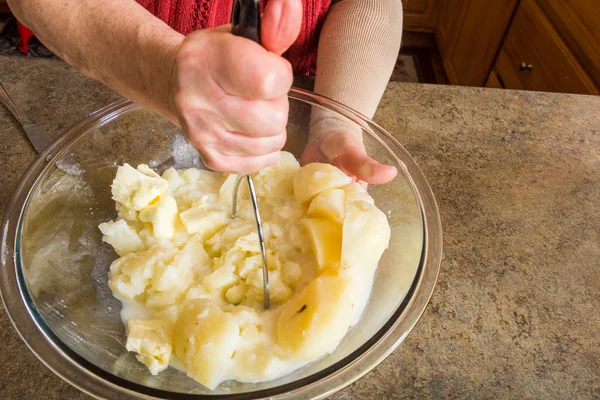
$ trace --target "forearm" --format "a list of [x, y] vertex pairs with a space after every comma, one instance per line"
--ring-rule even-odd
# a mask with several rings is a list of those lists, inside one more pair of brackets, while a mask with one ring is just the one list
[[55, 53], [84, 74], [105, 83], [119, 93], [147, 107], [164, 114], [172, 120], [176, 120], [171, 97], [171, 76], [176, 50], [184, 38], [132, 0], [113, 0], [93, 1], [71, 0], [8, 0], [9, 6], [19, 20], [31, 29], [41, 41]]
[[[389, 80], [397, 58], [402, 36], [402, 5], [400, 0], [340, 0], [332, 5], [326, 19], [320, 37], [317, 64], [315, 92], [339, 101], [369, 117], [373, 116]], [[315, 115], [313, 123], [318, 123], [323, 116]]]

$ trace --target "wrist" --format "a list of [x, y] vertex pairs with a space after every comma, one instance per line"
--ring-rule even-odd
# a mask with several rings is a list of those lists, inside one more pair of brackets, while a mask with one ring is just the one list
[[143, 27], [139, 30], [138, 39], [140, 54], [139, 60], [142, 83], [142, 95], [148, 102], [146, 106], [162, 114], [174, 123], [178, 123], [177, 112], [173, 96], [174, 90], [175, 68], [177, 53], [185, 37], [159, 21], [158, 23]]
[[362, 141], [362, 128], [349, 120], [338, 116], [329, 111], [318, 109], [314, 109], [312, 113], [311, 120], [309, 126], [309, 144], [331, 134], [333, 132], [342, 132], [355, 138]]

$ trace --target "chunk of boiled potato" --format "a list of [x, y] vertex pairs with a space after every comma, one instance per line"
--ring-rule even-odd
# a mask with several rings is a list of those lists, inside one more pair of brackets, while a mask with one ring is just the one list
[[248, 253], [253, 253], [255, 254], [260, 253], [260, 243], [259, 238], [257, 232], [251, 232], [246, 235], [239, 237], [236, 241], [233, 247], [234, 249], [238, 249], [243, 252]]
[[193, 236], [177, 254], [175, 257], [174, 262], [180, 268], [187, 268], [191, 266], [193, 272], [198, 276], [203, 276], [210, 271], [213, 262], [204, 249], [203, 245]]
[[367, 202], [368, 203], [374, 205], [374, 199], [366, 192], [362, 193], [356, 193], [347, 195], [345, 203], [348, 204], [353, 203], [359, 201]]
[[208, 292], [205, 287], [200, 284], [189, 288], [189, 289], [186, 294], [186, 299], [188, 300], [205, 299], [211, 299], [215, 297], [215, 294], [211, 292]]
[[161, 238], [172, 239], [175, 233], [178, 220], [178, 209], [176, 200], [170, 196], [165, 196], [155, 203], [147, 206], [139, 212], [139, 220], [143, 222], [148, 222], [152, 224], [153, 236], [157, 238]]
[[278, 343], [283, 350], [296, 357], [308, 360], [313, 360], [329, 353], [335, 349], [348, 330], [352, 314], [351, 278], [335, 275], [334, 271], [326, 271], [311, 282], [295, 297], [282, 306], [283, 310], [277, 321], [277, 337]]
[[120, 203], [116, 202], [115, 207], [118, 213], [118, 216], [123, 219], [133, 222], [138, 220], [138, 211], [135, 210], [124, 205]]
[[312, 163], [304, 166], [298, 170], [294, 178], [293, 184], [295, 197], [299, 203], [304, 204], [308, 202], [314, 197], [325, 190], [342, 187], [350, 183], [353, 180], [343, 172], [333, 165], [322, 163]]
[[374, 204], [374, 199], [370, 196], [365, 188], [361, 184], [354, 182], [350, 184], [341, 188], [346, 194], [345, 199], [345, 204], [349, 204], [358, 201], [365, 201], [371, 204]]
[[367, 191], [364, 186], [357, 182], [353, 182], [340, 188], [344, 191], [346, 195], [362, 193], [366, 193]]
[[[274, 355], [272, 350], [267, 348], [263, 345], [256, 345], [258, 346], [244, 348], [236, 352], [234, 356], [234, 360], [236, 367], [232, 374], [234, 379], [244, 382], [263, 381], [274, 379], [280, 376], [282, 371], [286, 367], [285, 362], [278, 357]], [[246, 329], [241, 336], [245, 339], [244, 334], [250, 329]]]
[[165, 299], [165, 305], [170, 304], [174, 301], [189, 288], [193, 281], [195, 274], [203, 274], [210, 270], [211, 261], [200, 242], [192, 240], [176, 253], [172, 261], [168, 263], [160, 263], [155, 266], [150, 282], [151, 289], [156, 292], [173, 292], [169, 295], [166, 294], [162, 295], [154, 294], [156, 299], [161, 298]]
[[269, 293], [271, 302], [275, 304], [281, 304], [291, 298], [294, 294], [293, 290], [283, 281], [283, 277], [280, 271], [276, 270], [269, 270]]
[[341, 258], [342, 244], [342, 227], [338, 224], [330, 220], [322, 218], [305, 218], [302, 222], [311, 241], [313, 250], [320, 270], [322, 271], [326, 269], [339, 267]]
[[147, 366], [152, 375], [156, 375], [168, 367], [172, 354], [173, 332], [173, 326], [169, 321], [160, 319], [146, 320], [133, 319], [128, 321], [128, 333], [126, 345], [127, 350], [137, 353], [136, 358], [141, 362]]
[[167, 264], [171, 262], [178, 250], [176, 247], [160, 245], [153, 246], [149, 249], [141, 252], [131, 253], [117, 259], [111, 264], [108, 284], [115, 296], [121, 299], [125, 299], [130, 300], [144, 292], [149, 284], [154, 272], [156, 265], [160, 263]]
[[103, 235], [102, 240], [111, 245], [119, 256], [123, 256], [129, 253], [142, 250], [144, 249], [144, 245], [137, 231], [131, 226], [127, 224], [126, 220], [121, 219], [121, 220], [107, 222], [99, 224], [99, 228]]
[[223, 229], [218, 232], [205, 242], [207, 249], [214, 253], [226, 251], [232, 247], [239, 238], [248, 234], [256, 231], [256, 227], [239, 218], [231, 220]]
[[374, 270], [384, 251], [388, 247], [391, 233], [388, 221], [384, 213], [375, 206], [365, 201], [357, 201], [346, 206], [342, 234], [341, 269], [341, 273], [345, 273], [352, 274], [353, 268]]
[[183, 291], [178, 288], [165, 291], [155, 291], [150, 288], [146, 290], [145, 303], [146, 308], [151, 309], [162, 309], [166, 307], [174, 306], [180, 303], [185, 297], [185, 287]]
[[[221, 186], [219, 190], [219, 202], [229, 207], [232, 207], [233, 195], [236, 180], [239, 175], [235, 174], [229, 174]], [[238, 189], [238, 201], [249, 198], [249, 193], [247, 184], [245, 178], [240, 182], [240, 186]]]
[[226, 377], [225, 373], [232, 362], [232, 357], [240, 339], [239, 325], [234, 317], [222, 311], [207, 300], [195, 300], [183, 308], [175, 326], [174, 341], [175, 354], [184, 363], [187, 375], [196, 380], [213, 391]]
[[197, 206], [180, 213], [180, 218], [188, 233], [189, 234], [199, 233], [201, 238], [203, 241], [209, 238], [224, 227], [230, 222], [231, 218], [225, 211], [211, 210], [207, 210], [201, 206]]
[[169, 187], [169, 183], [146, 165], [142, 164], [135, 169], [128, 164], [118, 167], [117, 173], [111, 187], [113, 199], [117, 202], [137, 211], [141, 210], [166, 191]]
[[161, 264], [156, 266], [150, 282], [152, 289], [158, 291], [168, 291], [174, 289], [187, 289], [189, 286], [193, 277], [191, 267], [183, 268], [173, 262], [169, 264]]
[[263, 169], [253, 177], [257, 195], [262, 197], [266, 197], [270, 199], [283, 197], [293, 195], [293, 185], [294, 177], [300, 166], [294, 155], [288, 152], [282, 151], [276, 163]]
[[296, 284], [300, 279], [302, 275], [302, 271], [298, 263], [291, 261], [289, 261], [284, 263], [282, 270], [283, 281], [288, 285], [292, 286]]
[[240, 278], [235, 272], [235, 265], [226, 265], [219, 268], [210, 274], [204, 277], [202, 281], [202, 285], [209, 291], [214, 291], [219, 290], [230, 287], [234, 285], [238, 282]]
[[344, 190], [340, 189], [328, 189], [320, 193], [313, 198], [308, 209], [307, 214], [309, 217], [320, 218], [325, 218], [330, 220], [339, 224], [343, 222], [345, 194]]
[[164, 179], [168, 182], [169, 186], [169, 190], [172, 191], [176, 189], [178, 187], [185, 184], [186, 182], [179, 174], [179, 173], [175, 168], [171, 167], [172, 168], [169, 168], [163, 172], [162, 177]]
[[[264, 303], [264, 295], [263, 272], [262, 268], [251, 271], [248, 275], [245, 282], [248, 287], [248, 290], [245, 295], [245, 301], [243, 304], [249, 305], [255, 307], [262, 307]], [[277, 270], [269, 270], [269, 294], [271, 303], [277, 305], [283, 303], [293, 296], [294, 292], [283, 280], [281, 272]]]
[[180, 176], [187, 182], [190, 183], [196, 182], [200, 180], [202, 171], [196, 168], [187, 168], [180, 172]]
[[249, 289], [249, 286], [243, 282], [241, 282], [229, 288], [226, 292], [225, 297], [228, 302], [232, 304], [237, 304], [241, 302], [245, 297]]

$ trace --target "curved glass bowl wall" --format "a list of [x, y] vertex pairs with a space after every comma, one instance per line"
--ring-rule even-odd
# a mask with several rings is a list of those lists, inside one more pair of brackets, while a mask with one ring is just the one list
[[441, 258], [441, 228], [436, 204], [426, 180], [410, 156], [389, 134], [372, 122], [340, 104], [295, 88], [290, 94], [287, 150], [299, 157], [306, 142], [311, 111], [327, 112], [362, 131], [368, 153], [379, 162], [396, 166], [400, 173], [391, 183], [368, 188], [377, 205], [388, 216], [392, 231], [390, 246], [382, 258], [375, 277], [372, 295], [361, 321], [348, 334], [334, 353], [278, 380], [255, 384], [226, 382], [213, 392], [171, 368], [154, 377], [125, 348], [126, 335], [119, 316], [120, 305], [107, 286], [107, 272], [110, 264], [117, 256], [102, 240], [97, 225], [116, 216], [110, 186], [118, 165], [145, 163], [160, 171], [172, 166], [178, 168], [203, 167], [198, 154], [187, 142], [179, 129], [163, 118], [128, 101], [119, 101], [93, 114], [65, 134], [39, 157], [26, 172], [6, 211], [3, 228], [1, 286], [5, 306], [18, 332], [30, 348], [50, 369], [81, 390], [98, 397], [139, 398], [197, 398], [224, 395], [233, 399], [269, 397], [307, 398], [326, 396], [364, 375], [400, 344], [416, 323], [431, 296], [439, 270]]

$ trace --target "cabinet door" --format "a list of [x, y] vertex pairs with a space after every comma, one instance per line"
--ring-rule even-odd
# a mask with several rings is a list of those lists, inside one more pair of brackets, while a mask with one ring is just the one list
[[463, 85], [480, 86], [484, 85], [491, 69], [498, 50], [517, 4], [519, 0], [436, 0], [435, 7], [439, 7], [439, 15], [436, 27], [436, 39], [450, 83]]
[[406, 30], [421, 31], [432, 31], [435, 21], [433, 13], [433, 0], [402, 0], [403, 8], [404, 26]]
[[455, 47], [448, 62], [456, 72], [457, 82], [462, 85], [475, 86], [483, 86], [488, 76], [519, 0], [493, 0], [479, 1], [473, 0], [470, 5], [459, 33]]
[[446, 0], [435, 0], [434, 5], [437, 15], [436, 32], [436, 41], [446, 68], [451, 83], [456, 83], [453, 75], [455, 69], [446, 67], [446, 60], [449, 60], [455, 45], [470, 2], [470, 0], [456, 0], [452, 1]]
[[485, 86], [489, 88], [504, 88], [501, 82], [498, 77], [497, 73], [495, 71], [491, 71]]
[[538, 0], [539, 4], [556, 28], [558, 32], [585, 69], [595, 82], [597, 86], [600, 86], [600, 0]]
[[506, 88], [586, 94], [595, 94], [599, 91], [576, 60], [538, 5], [535, 0], [522, 0], [512, 22], [498, 57], [495, 69]]

